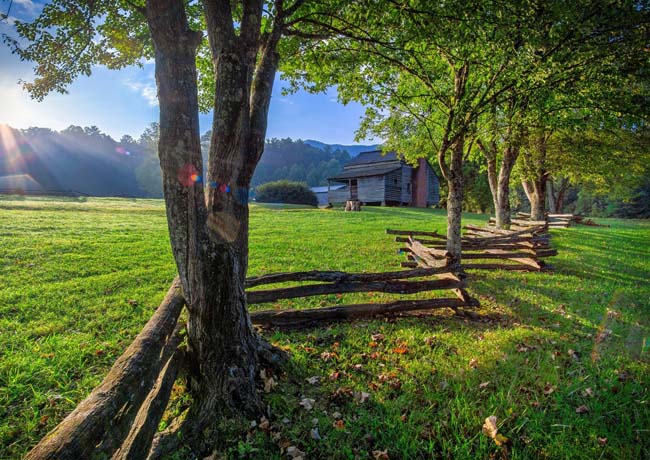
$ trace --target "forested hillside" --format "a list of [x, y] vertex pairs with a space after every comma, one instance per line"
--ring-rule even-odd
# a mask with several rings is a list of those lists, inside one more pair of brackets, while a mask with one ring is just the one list
[[123, 143], [119, 143], [93, 126], [84, 128], [72, 126], [60, 132], [44, 128], [31, 128], [24, 130], [17, 130], [4, 126], [1, 130], [0, 155], [0, 188], [2, 192], [9, 192], [15, 183], [18, 192], [22, 184], [12, 181], [11, 177], [28, 177], [34, 188], [39, 187], [43, 191], [98, 196], [122, 196], [143, 197], [147, 194], [138, 184], [134, 170], [140, 165], [145, 156], [143, 149], [129, 137], [123, 137]]
[[[36, 127], [20, 130], [4, 126], [0, 131], [0, 194], [14, 191], [74, 194], [97, 196], [162, 197], [162, 186], [159, 162], [157, 153], [158, 133], [158, 123], [152, 123], [136, 140], [126, 134], [118, 142], [95, 126], [87, 127], [71, 126], [60, 132]], [[252, 187], [271, 181], [284, 180], [304, 182], [311, 186], [327, 184], [326, 178], [338, 173], [351, 156], [347, 151], [316, 141], [307, 141], [287, 139], [268, 139], [262, 158], [251, 183]], [[205, 146], [209, 143], [210, 131], [201, 136]], [[355, 146], [355, 151], [372, 149], [376, 146]], [[203, 152], [206, 162], [208, 153], [206, 147]]]

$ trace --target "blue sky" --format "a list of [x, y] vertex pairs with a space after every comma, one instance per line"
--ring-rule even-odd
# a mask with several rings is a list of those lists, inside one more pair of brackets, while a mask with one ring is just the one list
[[[116, 139], [127, 133], [137, 138], [149, 123], [158, 120], [158, 113], [153, 63], [146, 63], [143, 68], [131, 67], [116, 72], [102, 67], [95, 67], [90, 77], [81, 76], [68, 88], [69, 94], [53, 93], [40, 103], [31, 99], [18, 83], [20, 79], [30, 81], [33, 77], [33, 63], [22, 62], [12, 54], [7, 46], [0, 42], [0, 122], [19, 129], [34, 126], [45, 127], [60, 130], [72, 124], [83, 126], [95, 125]], [[269, 115], [267, 137], [313, 139], [328, 143], [353, 144], [355, 132], [365, 109], [359, 104], [342, 105], [336, 101], [336, 92], [333, 88], [326, 94], [313, 95], [302, 92], [286, 96], [281, 95], [282, 82], [278, 77], [275, 84]], [[32, 0], [13, 0], [9, 21], [0, 23], [0, 34], [7, 33], [13, 35], [12, 18], [29, 19], [40, 11], [39, 3]], [[202, 132], [210, 128], [212, 118], [211, 114], [202, 114], [200, 119]], [[0, 13], [6, 13], [9, 6], [8, 0], [1, 0]]]

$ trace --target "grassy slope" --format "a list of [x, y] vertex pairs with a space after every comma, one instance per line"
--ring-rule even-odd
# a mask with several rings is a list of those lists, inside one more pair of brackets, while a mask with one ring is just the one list
[[[611, 228], [578, 227], [554, 232], [553, 245], [560, 250], [554, 274], [483, 272], [470, 276], [470, 291], [482, 300], [483, 320], [462, 320], [445, 313], [393, 321], [377, 320], [292, 332], [270, 332], [266, 335], [292, 352], [291, 368], [267, 399], [272, 415], [273, 431], [314, 458], [370, 458], [372, 450], [387, 450], [391, 458], [484, 458], [507, 453], [514, 458], [650, 458], [650, 349], [650, 222], [610, 221]], [[144, 324], [164, 294], [174, 272], [167, 239], [163, 204], [159, 201], [1, 199], [0, 210], [0, 458], [17, 458], [47, 432], [91, 390]], [[366, 208], [360, 213], [318, 210], [252, 208], [250, 274], [322, 268], [373, 272], [396, 269], [403, 258], [396, 253], [396, 244], [383, 232], [386, 227], [445, 230], [445, 218], [440, 211]], [[252, 430], [246, 443], [243, 433], [226, 441], [232, 457], [282, 458], [276, 441], [261, 430]], [[359, 294], [281, 302], [283, 308], [390, 299], [386, 294]], [[512, 441], [504, 450], [480, 433], [484, 418], [496, 414], [500, 431]], [[370, 400], [359, 404], [347, 390], [369, 392]], [[309, 413], [298, 404], [303, 397], [313, 398], [316, 406]], [[309, 434], [316, 422], [322, 440], [312, 440]], [[595, 340], [603, 327], [612, 333], [604, 341]], [[467, 222], [484, 223], [484, 216], [467, 216]], [[333, 413], [341, 412], [343, 422], [334, 427]], [[321, 376], [321, 384], [306, 383], [311, 376]], [[373, 333], [384, 333], [385, 339], [372, 341]], [[575, 412], [583, 404], [590, 410], [583, 415]], [[336, 381], [328, 376], [339, 371]]]

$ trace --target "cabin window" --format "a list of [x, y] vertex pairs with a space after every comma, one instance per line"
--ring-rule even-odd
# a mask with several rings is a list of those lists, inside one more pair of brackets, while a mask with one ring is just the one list
[[394, 185], [397, 186], [398, 184], [398, 180], [396, 179], [394, 179]]

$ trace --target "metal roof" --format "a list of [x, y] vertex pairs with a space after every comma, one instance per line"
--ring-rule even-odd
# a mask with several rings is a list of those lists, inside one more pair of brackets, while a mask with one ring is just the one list
[[352, 179], [361, 177], [365, 177], [383, 175], [400, 169], [403, 166], [393, 164], [387, 165], [383, 165], [380, 163], [375, 165], [368, 165], [368, 167], [362, 168], [355, 168], [343, 171], [339, 174], [333, 177], [327, 179], [336, 181]]
[[383, 155], [381, 150], [373, 150], [375, 151], [362, 152], [343, 166], [349, 166], [366, 164], [377, 163], [392, 161], [396, 161], [400, 160], [395, 152], [391, 151], [384, 154]]
[[321, 186], [311, 187], [310, 189], [315, 193], [327, 193], [329, 189], [330, 190], [338, 190], [342, 188], [346, 187], [346, 185], [341, 184], [339, 185], [331, 185], [330, 187], [326, 186]]

